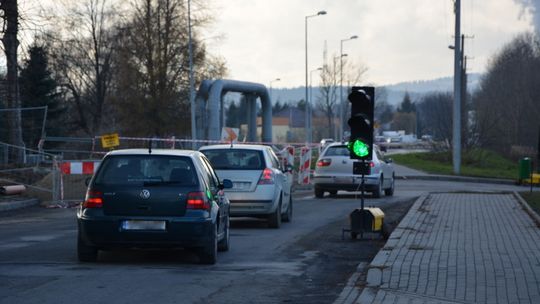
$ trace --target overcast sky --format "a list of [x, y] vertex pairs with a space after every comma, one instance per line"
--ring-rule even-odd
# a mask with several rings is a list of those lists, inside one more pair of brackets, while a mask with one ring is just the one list
[[[309, 71], [323, 65], [323, 49], [326, 41], [329, 58], [340, 53], [340, 41], [356, 34], [359, 39], [343, 42], [343, 48], [349, 59], [367, 66], [366, 83], [381, 85], [414, 80], [425, 80], [453, 75], [453, 53], [447, 46], [453, 44], [454, 19], [452, 0], [211, 0], [216, 19], [212, 27], [205, 32], [211, 53], [222, 56], [226, 60], [230, 73], [229, 79], [251, 81], [269, 85], [270, 81], [279, 77], [281, 81], [272, 83], [272, 87], [295, 87], [305, 85], [305, 36], [304, 32], [305, 16], [315, 14], [321, 10], [327, 10], [327, 15], [308, 18], [308, 49]], [[516, 35], [533, 28], [535, 9], [533, 0], [462, 0], [462, 33], [475, 37], [465, 41], [466, 55], [474, 58], [468, 62], [469, 72], [483, 72], [490, 58]], [[221, 34], [223, 39], [212, 38]]]

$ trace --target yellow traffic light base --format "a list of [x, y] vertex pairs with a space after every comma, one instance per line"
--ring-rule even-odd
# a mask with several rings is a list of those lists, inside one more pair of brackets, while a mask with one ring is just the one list
[[540, 184], [540, 174], [538, 173], [533, 173], [530, 178], [522, 179], [521, 182], [523, 184]]
[[351, 238], [356, 239], [360, 235], [361, 240], [363, 237], [363, 233], [380, 233], [385, 239], [387, 236], [384, 230], [384, 212], [380, 208], [372, 207], [368, 207], [366, 208], [358, 208], [352, 211], [349, 216], [350, 224], [350, 229], [342, 228], [342, 239], [344, 239], [345, 232], [350, 232]]

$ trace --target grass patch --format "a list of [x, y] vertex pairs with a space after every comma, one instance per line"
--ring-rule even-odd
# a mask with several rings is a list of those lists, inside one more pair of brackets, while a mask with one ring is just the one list
[[[513, 179], [517, 179], [518, 175], [518, 163], [514, 161], [505, 158], [493, 152], [479, 149], [475, 149], [463, 153], [461, 163], [461, 175], [466, 176]], [[450, 151], [444, 152], [430, 152], [420, 153], [396, 154], [391, 156], [396, 163], [415, 169], [434, 174], [453, 175], [452, 155]]]
[[519, 193], [522, 197], [537, 214], [540, 214], [540, 192], [536, 191], [531, 192], [527, 191], [524, 191]]

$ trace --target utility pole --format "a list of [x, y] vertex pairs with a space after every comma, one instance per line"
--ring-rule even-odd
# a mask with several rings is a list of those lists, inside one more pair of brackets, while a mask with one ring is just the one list
[[460, 30], [461, 10], [461, 0], [454, 0], [455, 24], [455, 31], [454, 36], [455, 40], [454, 47], [454, 94], [453, 117], [453, 171], [455, 175], [460, 175], [461, 157], [461, 77], [462, 71], [461, 66], [461, 43], [460, 39], [461, 34]]
[[197, 139], [196, 124], [196, 115], [194, 89], [193, 61], [192, 37], [191, 14], [191, 0], [188, 0], [188, 30], [189, 42], [188, 41], [189, 48], [189, 96], [191, 111], [191, 129], [192, 145], [192, 149], [196, 150], [196, 144], [195, 140]]
[[466, 144], [467, 138], [468, 121], [467, 106], [467, 59], [465, 55], [465, 44], [464, 44], [466, 36], [463, 33], [461, 36], [461, 106], [460, 110], [461, 114], [461, 140], [462, 146]]

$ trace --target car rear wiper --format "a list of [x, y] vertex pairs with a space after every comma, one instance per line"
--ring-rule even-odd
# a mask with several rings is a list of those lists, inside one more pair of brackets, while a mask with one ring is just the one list
[[187, 186], [184, 182], [180, 181], [145, 181], [143, 184], [143, 186], [152, 186], [169, 185], [180, 184], [184, 186]]

